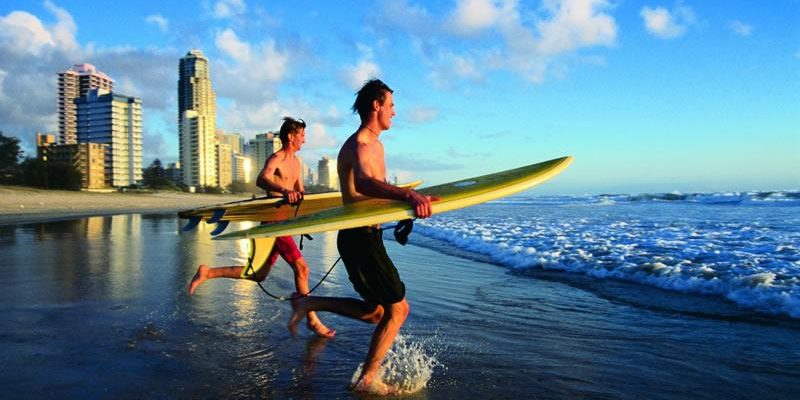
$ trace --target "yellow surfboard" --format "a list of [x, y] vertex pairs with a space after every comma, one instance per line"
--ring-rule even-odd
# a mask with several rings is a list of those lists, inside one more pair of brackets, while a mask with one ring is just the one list
[[[226, 240], [239, 239], [270, 238], [283, 236], [307, 234], [381, 224], [387, 222], [409, 219], [415, 216], [414, 211], [407, 202], [382, 199], [371, 199], [345, 205], [283, 221], [259, 226], [218, 236], [213, 238]], [[418, 190], [422, 194], [439, 197], [441, 199], [432, 203], [433, 215], [478, 204], [514, 194], [528, 189], [553, 177], [568, 167], [574, 158], [569, 156], [564, 157], [501, 172], [457, 181]]]
[[[305, 196], [302, 202], [298, 205], [289, 205], [281, 198], [273, 198], [265, 197], [220, 204], [181, 211], [178, 214], [180, 218], [189, 219], [189, 222], [181, 230], [188, 231], [194, 229], [202, 221], [219, 224], [211, 235], [221, 233], [231, 221], [281, 221], [305, 215], [313, 214], [321, 211], [342, 206], [341, 192], [330, 192], [328, 193], [310, 194]], [[403, 187], [418, 187], [423, 181], [415, 181], [399, 185]]]

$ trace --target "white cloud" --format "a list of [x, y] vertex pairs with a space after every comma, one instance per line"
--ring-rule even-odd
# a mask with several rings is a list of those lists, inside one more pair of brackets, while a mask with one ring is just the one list
[[[491, 0], [463, 0], [458, 2], [449, 23], [452, 30], [459, 34], [470, 35], [491, 27], [496, 23], [502, 11], [499, 2]], [[513, 3], [517, 2], [507, 2], [507, 4]]]
[[607, 0], [563, 0], [561, 1], [548, 1], [545, 6], [550, 12], [552, 16], [549, 20], [540, 21], [537, 26], [541, 39], [537, 45], [540, 53], [549, 55], [561, 54], [580, 48], [600, 45], [609, 46], [615, 43], [617, 32], [615, 20], [609, 15], [600, 11], [610, 7]]
[[306, 130], [306, 141], [304, 149], [308, 148], [309, 150], [320, 149], [328, 149], [336, 147], [337, 143], [336, 139], [328, 133], [324, 124], [320, 123], [308, 123]]
[[167, 19], [163, 16], [159, 14], [148, 15], [145, 19], [146, 23], [154, 25], [158, 27], [161, 32], [166, 33], [169, 28], [169, 23]]
[[480, 69], [476, 60], [472, 55], [460, 55], [452, 52], [446, 49], [440, 49], [437, 59], [432, 62], [432, 70], [427, 78], [437, 87], [441, 89], [451, 89], [454, 80], [467, 80], [475, 82], [483, 82], [484, 76]]
[[410, 111], [409, 109], [407, 119], [413, 123], [419, 123], [419, 124], [431, 122], [437, 118], [439, 114], [439, 110], [434, 107], [419, 106], [415, 106]]
[[75, 35], [77, 28], [70, 14], [49, 2], [45, 2], [45, 8], [55, 19], [55, 23], [45, 23], [36, 16], [24, 11], [13, 11], [4, 16], [0, 16], [0, 72], [4, 78], [0, 83], [0, 114], [0, 118], [7, 133], [20, 136], [25, 143], [33, 143], [32, 137], [34, 132], [39, 131], [53, 132], [57, 127], [56, 108], [54, 102], [56, 90], [56, 73], [77, 62], [84, 56], [85, 52], [77, 46]]
[[[618, 31], [616, 20], [607, 12], [613, 8], [610, 0], [544, 0], [542, 6], [536, 10], [526, 9], [526, 5], [516, 0], [460, 0], [441, 22], [430, 20], [429, 24], [437, 27], [424, 30], [402, 23], [395, 23], [393, 17], [385, 15], [382, 21], [406, 30], [412, 37], [412, 42], [431, 70], [428, 78], [439, 88], [450, 89], [462, 81], [482, 82], [489, 70], [508, 70], [531, 82], [542, 82], [549, 77], [563, 75], [567, 69], [563, 61], [579, 50], [601, 46], [608, 47], [615, 45]], [[416, 14], [428, 16], [427, 11], [415, 9]], [[396, 4], [405, 4], [399, 0], [394, 2], [396, 8], [404, 9]], [[469, 42], [464, 42], [460, 37], [470, 36]]]
[[395, 26], [405, 31], [420, 35], [424, 35], [433, 31], [437, 24], [434, 18], [422, 6], [410, 6], [406, 0], [389, 0], [381, 2], [380, 10], [375, 17], [373, 23], [377, 25], [390, 25]]
[[[218, 122], [218, 126], [228, 131], [239, 132], [250, 137], [256, 133], [279, 129], [283, 117], [287, 116], [303, 119], [308, 124], [307, 131], [307, 146], [311, 149], [324, 147], [330, 143], [326, 127], [341, 125], [342, 119], [339, 111], [333, 105], [327, 108], [306, 102], [306, 99], [296, 98], [276, 99], [255, 103], [235, 102], [218, 108], [218, 114], [224, 122]], [[310, 138], [312, 132], [320, 137]]]
[[360, 60], [357, 64], [345, 67], [342, 75], [345, 82], [351, 89], [358, 90], [368, 80], [379, 77], [380, 73], [380, 67], [372, 61], [366, 60]]
[[227, 97], [250, 107], [275, 99], [276, 95], [276, 86], [289, 77], [289, 67], [292, 56], [288, 51], [283, 51], [278, 48], [274, 40], [268, 39], [258, 43], [250, 43], [239, 38], [233, 30], [227, 29], [216, 34], [215, 45], [225, 57], [213, 59], [214, 65], [211, 72], [215, 88], [221, 96]]
[[661, 7], [654, 7], [656, 8], [644, 7], [640, 13], [644, 21], [646, 30], [655, 36], [664, 39], [673, 39], [684, 35], [690, 26], [695, 22], [695, 18], [693, 10], [689, 7], [683, 6], [679, 6], [671, 11]]
[[49, 12], [56, 17], [56, 22], [46, 27], [39, 18], [25, 11], [13, 11], [4, 17], [0, 17], [0, 43], [7, 49], [18, 55], [26, 54], [39, 55], [46, 51], [57, 50], [61, 52], [71, 52], [79, 49], [75, 37], [77, 27], [71, 15], [63, 9], [56, 6], [47, 0], [44, 5]]
[[753, 28], [752, 26], [741, 21], [736, 20], [729, 22], [728, 27], [735, 33], [740, 36], [745, 37], [749, 36], [752, 32]]
[[246, 3], [242, 0], [220, 0], [215, 3], [213, 11], [214, 17], [221, 19], [233, 17], [233, 16], [243, 14], [246, 10]]
[[58, 7], [49, 1], [45, 1], [44, 5], [47, 10], [57, 17], [57, 22], [51, 28], [53, 37], [57, 46], [67, 51], [75, 50], [79, 47], [75, 38], [77, 27], [71, 15], [64, 9]]
[[0, 18], [0, 43], [9, 50], [19, 55], [24, 54], [38, 55], [47, 47], [51, 48], [55, 46], [55, 41], [51, 33], [36, 16], [23, 11], [13, 11], [4, 17]]
[[215, 42], [216, 46], [226, 54], [238, 62], [248, 62], [251, 58], [251, 45], [240, 40], [234, 31], [230, 29], [226, 29], [216, 35]]

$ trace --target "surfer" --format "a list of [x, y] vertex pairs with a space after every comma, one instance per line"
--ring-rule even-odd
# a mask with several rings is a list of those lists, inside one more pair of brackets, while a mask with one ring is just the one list
[[[305, 141], [305, 121], [286, 117], [278, 133], [283, 147], [268, 158], [256, 181], [257, 186], [265, 190], [268, 196], [282, 198], [291, 204], [296, 204], [302, 200], [304, 189], [302, 181], [301, 167], [295, 153], [300, 150]], [[294, 280], [297, 293], [308, 294], [308, 266], [291, 235], [277, 238], [265, 265], [255, 274], [247, 278], [240, 277], [245, 266], [211, 267], [204, 265], [200, 265], [189, 287], [189, 293], [193, 294], [199, 285], [209, 279], [221, 278], [248, 279], [260, 282], [266, 278], [279, 255], [292, 267], [294, 274]], [[335, 331], [326, 327], [319, 319], [314, 312], [310, 311], [306, 315], [308, 328], [321, 337], [331, 338], [335, 335]]]
[[[294, 334], [303, 316], [312, 311], [328, 311], [376, 325], [362, 371], [353, 388], [357, 391], [387, 394], [397, 391], [383, 382], [378, 374], [380, 365], [409, 313], [409, 307], [405, 297], [405, 286], [384, 247], [380, 227], [364, 227], [339, 231], [337, 246], [354, 288], [362, 298], [300, 297], [292, 300], [293, 314], [289, 322], [289, 329]], [[337, 164], [343, 202], [348, 204], [370, 197], [384, 198], [406, 201], [413, 205], [417, 217], [424, 218], [431, 216], [431, 201], [436, 200], [407, 188], [402, 188], [386, 183], [384, 149], [379, 137], [383, 131], [388, 130], [395, 114], [392, 90], [380, 80], [374, 79], [366, 83], [358, 92], [352, 110], [360, 115], [361, 124], [357, 131], [348, 138], [339, 152]]]

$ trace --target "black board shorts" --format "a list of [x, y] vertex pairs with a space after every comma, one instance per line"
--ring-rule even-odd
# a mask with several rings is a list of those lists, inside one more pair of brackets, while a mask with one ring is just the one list
[[400, 279], [398, 272], [387, 254], [383, 243], [381, 230], [376, 228], [363, 227], [338, 231], [337, 246], [348, 273], [349, 278], [355, 289], [367, 302], [378, 305], [385, 305], [397, 303], [405, 298], [405, 285]]

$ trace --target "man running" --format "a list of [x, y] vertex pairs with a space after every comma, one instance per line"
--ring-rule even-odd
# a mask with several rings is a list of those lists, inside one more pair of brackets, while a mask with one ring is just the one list
[[[339, 231], [337, 245], [354, 288], [363, 298], [302, 297], [292, 301], [293, 314], [289, 322], [290, 331], [295, 332], [298, 324], [306, 313], [313, 311], [328, 311], [376, 325], [362, 371], [353, 389], [359, 391], [386, 394], [393, 393], [395, 389], [388, 386], [378, 375], [380, 365], [409, 313], [409, 307], [405, 297], [405, 286], [384, 247], [380, 227], [365, 227]], [[338, 171], [344, 204], [374, 197], [407, 201], [414, 207], [417, 217], [424, 218], [431, 216], [431, 198], [420, 194], [411, 189], [397, 187], [386, 183], [386, 172], [383, 146], [379, 139], [382, 132], [388, 130], [395, 114], [392, 90], [379, 79], [368, 81], [359, 91], [352, 109], [360, 115], [361, 123], [357, 131], [346, 140], [338, 155]]]
[[[291, 204], [296, 204], [302, 200], [304, 189], [302, 182], [301, 167], [295, 153], [300, 150], [305, 141], [305, 122], [285, 116], [279, 135], [283, 147], [268, 158], [256, 181], [257, 186], [265, 190], [270, 197], [281, 197], [285, 199]], [[308, 267], [305, 261], [291, 236], [278, 237], [265, 265], [255, 274], [245, 279], [261, 282], [266, 278], [277, 259], [279, 255], [293, 267], [295, 286], [298, 293], [304, 294], [308, 293]], [[223, 278], [240, 279], [245, 266], [211, 267], [200, 265], [189, 286], [189, 293], [193, 294], [197, 287], [208, 279]], [[313, 312], [307, 312], [307, 327], [321, 337], [329, 338], [335, 336], [335, 331], [326, 327]]]

